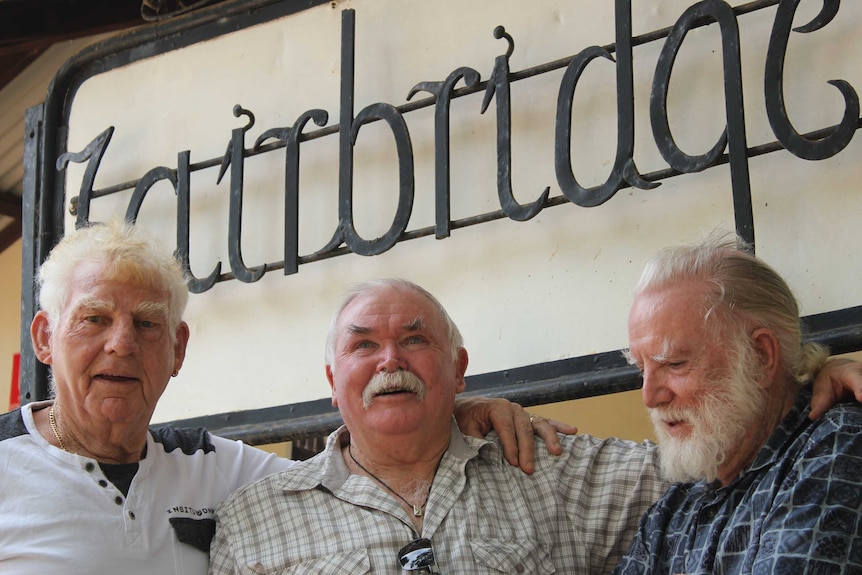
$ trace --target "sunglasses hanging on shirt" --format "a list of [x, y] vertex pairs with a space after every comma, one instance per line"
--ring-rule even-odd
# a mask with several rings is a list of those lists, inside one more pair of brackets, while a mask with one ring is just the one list
[[419, 575], [440, 575], [440, 571], [437, 568], [433, 549], [430, 540], [426, 538], [417, 538], [401, 549], [398, 553], [398, 561], [403, 570], [409, 572]]

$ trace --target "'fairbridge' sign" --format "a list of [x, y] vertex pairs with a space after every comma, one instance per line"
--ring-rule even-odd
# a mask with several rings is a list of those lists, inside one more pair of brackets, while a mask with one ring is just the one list
[[[434, 234], [437, 239], [448, 238], [452, 229], [505, 217], [519, 222], [533, 219], [543, 208], [568, 202], [584, 207], [601, 206], [623, 188], [653, 189], [672, 174], [697, 172], [729, 162], [737, 231], [753, 244], [754, 234], [748, 157], [783, 148], [802, 160], [820, 160], [834, 156], [848, 145], [856, 132], [860, 112], [858, 95], [851, 84], [841, 79], [829, 81], [843, 96], [845, 107], [839, 124], [800, 135], [787, 113], [784, 95], [784, 67], [787, 48], [794, 34], [813, 33], [828, 25], [838, 15], [839, 0], [825, 0], [819, 13], [807, 24], [793, 28], [792, 24], [801, 0], [779, 2], [764, 63], [765, 79], [761, 93], [776, 142], [753, 150], [747, 146], [739, 18], [774, 2], [754, 2], [735, 8], [720, 0], [704, 0], [686, 9], [671, 28], [632, 38], [631, 0], [615, 0], [616, 42], [608, 46], [588, 46], [576, 54], [521, 71], [511, 71], [510, 60], [517, 43], [502, 25], [493, 30], [503, 53], [490, 62], [484, 78], [479, 70], [460, 66], [443, 78], [415, 83], [403, 104], [375, 103], [354, 111], [355, 84], [363, 79], [355, 77], [355, 12], [349, 9], [342, 12], [339, 108], [336, 115], [318, 108], [301, 113], [290, 126], [267, 128], [250, 146], [246, 139], [256, 120], [252, 111], [236, 105], [233, 115], [244, 120], [244, 125], [231, 131], [223, 158], [192, 164], [189, 151], [178, 152], [176, 166], [156, 166], [132, 183], [94, 191], [94, 181], [113, 134], [113, 126], [95, 137], [83, 151], [62, 153], [56, 167], [62, 171], [70, 161], [88, 163], [79, 194], [72, 202], [79, 226], [89, 220], [92, 200], [134, 186], [125, 217], [134, 221], [152, 185], [165, 180], [175, 189], [177, 206], [177, 252], [190, 273], [192, 292], [205, 292], [220, 280], [234, 278], [247, 283], [258, 281], [267, 271], [281, 269], [285, 275], [297, 273], [299, 265], [349, 252], [367, 256], [380, 255], [402, 240]], [[667, 102], [675, 62], [690, 31], [705, 26], [719, 27], [725, 107], [721, 111], [727, 124], [709, 149], [686, 153], [673, 139]], [[480, 91], [483, 97], [476, 114], [494, 113], [496, 118], [497, 190], [500, 210], [453, 221], [450, 214], [451, 108], [457, 98]], [[535, 186], [534, 198], [521, 204], [513, 194], [512, 122], [513, 82], [531, 80], [558, 69], [564, 70], [557, 94], [554, 130], [554, 173]], [[586, 69], [598, 59], [611, 61], [616, 69], [617, 149], [606, 182], [588, 187], [580, 183], [572, 164], [572, 104]], [[241, 246], [246, 159], [283, 149], [284, 261], [246, 263]], [[364, 125], [382, 121], [394, 141], [394, 155], [388, 160], [398, 167], [397, 205], [389, 228], [377, 238], [363, 238], [354, 225], [354, 158]], [[332, 170], [338, 169], [337, 223], [328, 242], [306, 256], [299, 253], [301, 150], [305, 142], [324, 137], [338, 138], [338, 156], [332, 158]], [[215, 263], [207, 277], [195, 277], [189, 266], [191, 173], [219, 163], [216, 184], [229, 177], [229, 218], [227, 243], [231, 273], [222, 273], [221, 263]], [[633, 46], [662, 39], [664, 43], [652, 79], [648, 116], [655, 143], [668, 168], [643, 174], [635, 163], [635, 124]], [[404, 115], [426, 107], [433, 107], [434, 123], [433, 137], [435, 208], [435, 226], [408, 231], [415, 196], [414, 145]], [[550, 197], [552, 179], [562, 196]]]

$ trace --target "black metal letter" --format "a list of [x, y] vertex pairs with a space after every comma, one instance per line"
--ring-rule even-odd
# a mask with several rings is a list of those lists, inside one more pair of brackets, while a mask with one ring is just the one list
[[632, 43], [631, 39], [632, 27], [631, 0], [616, 0], [616, 38], [617, 122], [617, 150], [612, 173], [603, 185], [588, 190], [580, 185], [574, 175], [571, 163], [571, 134], [572, 104], [576, 87], [582, 73], [590, 62], [599, 57], [614, 61], [610, 53], [603, 48], [595, 46], [584, 49], [570, 62], [563, 77], [558, 94], [555, 133], [555, 168], [557, 180], [565, 197], [574, 203], [583, 207], [595, 207], [607, 201], [621, 188], [624, 181], [639, 189], [652, 189], [661, 184], [648, 182], [642, 178], [633, 160], [634, 140], [634, 104]]
[[444, 82], [423, 82], [416, 85], [412, 88], [407, 97], [408, 102], [418, 91], [425, 91], [434, 95], [435, 99], [435, 236], [438, 240], [449, 237], [451, 223], [450, 206], [450, 107], [452, 94], [458, 81], [463, 78], [466, 87], [475, 87], [480, 81], [480, 75], [476, 70], [466, 67], [461, 67], [451, 72]]
[[[406, 124], [400, 112], [393, 105], [382, 103], [373, 104], [362, 110], [357, 117], [353, 117], [355, 23], [354, 10], [345, 10], [342, 15], [341, 106], [339, 120], [339, 228], [324, 250], [334, 249], [343, 241], [351, 251], [359, 255], [373, 256], [385, 252], [393, 246], [406, 228], [411, 213], [414, 193], [414, 176], [412, 146]], [[371, 240], [366, 240], [357, 234], [353, 222], [353, 150], [358, 132], [362, 125], [372, 120], [385, 120], [390, 127], [395, 139], [399, 165], [399, 201], [394, 220], [388, 231], [381, 237]]]
[[[827, 136], [817, 140], [808, 139], [797, 132], [788, 118], [784, 100], [783, 83], [785, 57], [793, 19], [800, 0], [785, 0], [780, 3], [773, 26], [766, 60], [764, 84], [766, 108], [770, 124], [774, 133], [783, 146], [797, 157], [809, 160], [822, 160], [833, 156], [845, 148], [852, 139], [855, 133], [860, 111], [859, 97], [853, 87], [845, 80], [831, 80], [827, 82], [839, 89], [845, 99], [845, 111], [839, 126]], [[808, 25], [792, 29], [797, 32], [806, 33], [821, 29], [833, 20], [839, 8], [840, 0], [823, 0], [822, 10]]]
[[176, 256], [180, 262], [187, 276], [187, 284], [191, 293], [202, 293], [212, 288], [215, 284], [221, 272], [221, 262], [217, 262], [212, 272], [204, 279], [197, 278], [192, 272], [190, 266], [190, 151], [183, 151], [178, 154], [178, 163], [176, 187], [177, 191], [177, 243]]
[[244, 134], [255, 124], [254, 116], [251, 112], [236, 105], [233, 110], [234, 117], [246, 116], [249, 120], [245, 126], [232, 130], [232, 136], [223, 159], [217, 180], [219, 184], [229, 165], [231, 169], [229, 219], [229, 243], [228, 247], [231, 269], [238, 280], [247, 283], [251, 283], [259, 280], [264, 274], [266, 270], [265, 264], [252, 268], [246, 267], [243, 260], [241, 246], [242, 212], [245, 149], [244, 144]]
[[503, 26], [497, 26], [494, 31], [494, 37], [498, 39], [505, 38], [509, 45], [506, 54], [495, 59], [495, 65], [487, 86], [480, 113], [486, 112], [492, 98], [496, 95], [497, 153], [498, 164], [497, 175], [498, 196], [502, 210], [511, 219], [517, 221], [529, 220], [539, 213], [548, 197], [550, 188], [546, 187], [539, 199], [530, 205], [522, 205], [516, 201], [513, 195], [511, 180], [511, 100], [509, 76], [509, 59], [514, 49], [514, 42], [511, 36], [506, 33]]
[[104, 153], [112, 137], [114, 126], [110, 126], [88, 144], [82, 152], [75, 153], [67, 152], [60, 155], [56, 161], [56, 167], [58, 171], [64, 170], [69, 161], [80, 163], [89, 160], [82, 182], [77, 207], [76, 229], [86, 225], [89, 221], [89, 210], [95, 177]]
[[[650, 99], [650, 116], [654, 137], [660, 152], [671, 167], [683, 173], [690, 173], [700, 171], [710, 166], [728, 145], [736, 226], [736, 230], [753, 248], [754, 244], [754, 231], [743, 102], [739, 28], [733, 8], [722, 0], [703, 0], [687, 9], [673, 27], [664, 45], [657, 64]], [[667, 109], [668, 87], [675, 59], [688, 31], [700, 21], [707, 18], [715, 20], [720, 27], [722, 40], [725, 105], [727, 124], [717, 142], [709, 152], [699, 156], [691, 156], [681, 151], [673, 139], [668, 122]]]
[[168, 180], [177, 193], [177, 178], [173, 171], [163, 165], [150, 170], [138, 181], [128, 205], [125, 217], [126, 222], [135, 223], [144, 199], [150, 188], [156, 183], [161, 180]]
[[285, 199], [284, 214], [284, 275], [290, 275], [298, 272], [299, 248], [299, 197], [299, 178], [300, 144], [299, 139], [305, 126], [309, 120], [313, 120], [316, 125], [322, 127], [328, 122], [328, 114], [325, 110], [315, 109], [304, 113], [297, 119], [292, 128], [276, 128], [268, 130], [257, 139], [254, 145], [256, 151], [267, 139], [272, 138], [285, 142], [285, 172], [284, 195]]

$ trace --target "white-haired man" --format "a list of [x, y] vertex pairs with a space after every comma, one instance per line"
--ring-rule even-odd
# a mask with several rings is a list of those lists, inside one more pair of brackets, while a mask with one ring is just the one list
[[664, 250], [647, 264], [638, 284], [629, 318], [630, 360], [643, 371], [643, 397], [659, 438], [661, 466], [666, 477], [677, 482], [645, 516], [636, 537], [615, 575], [698, 573], [795, 575], [821, 573], [862, 573], [862, 409], [857, 403], [836, 405], [814, 422], [809, 416], [810, 388], [806, 385], [825, 360], [825, 349], [802, 342], [797, 303], [787, 284], [773, 269], [744, 250], [736, 239], [713, 238], [701, 244]]

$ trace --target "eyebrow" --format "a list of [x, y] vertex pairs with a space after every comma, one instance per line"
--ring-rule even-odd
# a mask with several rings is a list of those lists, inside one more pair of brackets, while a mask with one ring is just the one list
[[[421, 331], [425, 326], [424, 318], [420, 315], [402, 326], [405, 331], [412, 332]], [[355, 324], [350, 324], [346, 326], [346, 330], [349, 334], [358, 335], [364, 335], [373, 332], [372, 328]]]
[[351, 334], [355, 334], [359, 335], [363, 334], [367, 334], [371, 332], [370, 328], [357, 325], [353, 324], [349, 324], [346, 328], [346, 331]]
[[[658, 363], [665, 363], [672, 354], [677, 352], [672, 343], [667, 339], [663, 339], [661, 349], [657, 354], [647, 356], [647, 358]], [[637, 362], [632, 355], [630, 347], [625, 349], [621, 350], [623, 356], [629, 365], [637, 366]]]
[[91, 296], [85, 296], [75, 303], [74, 311], [91, 310], [105, 310], [112, 311], [115, 309], [115, 305], [113, 301]]
[[140, 304], [135, 308], [134, 313], [144, 315], [151, 316], [156, 315], [162, 317], [168, 317], [168, 305], [162, 302], [146, 301]]
[[412, 332], [419, 331], [425, 327], [424, 318], [421, 316], [417, 316], [414, 320], [404, 325], [404, 330]]
[[[78, 312], [90, 310], [103, 311], [113, 311], [117, 308], [115, 302], [111, 300], [90, 296], [86, 296], [77, 302], [75, 309]], [[133, 313], [140, 315], [167, 317], [168, 313], [168, 305], [162, 302], [146, 301], [140, 303], [135, 309]]]
[[661, 352], [649, 357], [653, 360], [660, 363], [665, 363], [672, 355], [680, 353], [679, 347], [674, 345], [669, 339], [666, 338], [662, 341]]

